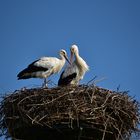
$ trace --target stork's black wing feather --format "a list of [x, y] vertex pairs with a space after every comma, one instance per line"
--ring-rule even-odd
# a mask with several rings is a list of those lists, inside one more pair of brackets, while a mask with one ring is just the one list
[[58, 82], [58, 86], [64, 86], [70, 84], [73, 79], [77, 77], [75, 76], [78, 74], [74, 73], [73, 73], [67, 76], [68, 77], [63, 77], [64, 71], [63, 71], [60, 76], [60, 78]]
[[17, 75], [18, 79], [24, 79], [31, 78], [31, 74], [34, 72], [43, 71], [47, 71], [48, 69], [43, 67], [34, 65], [38, 60], [37, 60], [33, 62], [29, 65], [28, 66], [28, 67], [23, 70]]

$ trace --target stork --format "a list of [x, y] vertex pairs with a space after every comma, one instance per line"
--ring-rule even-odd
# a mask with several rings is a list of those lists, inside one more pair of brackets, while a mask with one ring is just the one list
[[53, 74], [57, 73], [61, 70], [65, 63], [65, 59], [66, 60], [70, 63], [69, 59], [68, 59], [66, 51], [62, 49], [61, 51], [60, 49], [59, 56], [60, 54], [60, 59], [55, 57], [43, 57], [35, 61], [28, 65], [28, 67], [23, 70], [17, 75], [19, 81], [21, 79], [38, 78], [44, 78], [44, 82], [43, 86], [45, 87], [47, 86], [47, 82], [46, 79]]
[[[71, 65], [68, 65], [62, 73], [61, 72], [60, 78], [58, 82], [58, 86], [62, 86], [69, 85], [69, 84], [72, 85], [78, 85], [80, 80], [83, 79], [83, 78], [85, 74], [89, 69], [89, 67], [85, 61], [80, 57], [78, 47], [77, 45], [72, 45], [72, 47], [70, 49], [71, 53], [71, 57], [70, 59]], [[75, 54], [75, 60], [76, 61], [72, 62], [73, 61], [73, 57]]]

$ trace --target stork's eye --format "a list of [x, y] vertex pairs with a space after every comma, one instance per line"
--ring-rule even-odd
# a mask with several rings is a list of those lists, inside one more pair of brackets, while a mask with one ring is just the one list
[[74, 52], [74, 48], [70, 48], [72, 49], [70, 50]]
[[63, 55], [67, 54], [63, 51], [61, 51], [62, 55]]

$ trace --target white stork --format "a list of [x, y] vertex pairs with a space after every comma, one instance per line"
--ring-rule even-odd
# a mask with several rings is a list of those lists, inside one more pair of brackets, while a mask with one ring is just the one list
[[[71, 55], [70, 61], [72, 64], [68, 66], [67, 66], [60, 76], [60, 78], [58, 82], [58, 86], [62, 86], [71, 84], [72, 85], [78, 85], [80, 80], [83, 79], [83, 78], [85, 74], [89, 69], [89, 67], [84, 60], [80, 57], [78, 47], [76, 45], [72, 45], [71, 49], [70, 47]], [[76, 61], [72, 62], [73, 61], [73, 57], [75, 54], [75, 60]]]
[[28, 66], [28, 67], [23, 70], [17, 75], [19, 81], [19, 79], [39, 78], [44, 78], [44, 82], [43, 86], [46, 87], [47, 85], [47, 83], [46, 78], [47, 78], [53, 74], [57, 73], [61, 70], [65, 63], [65, 59], [66, 60], [70, 63], [70, 61], [68, 59], [66, 51], [62, 49], [59, 54], [60, 54], [60, 59], [59, 59], [55, 57], [43, 57], [33, 62], [29, 65]]

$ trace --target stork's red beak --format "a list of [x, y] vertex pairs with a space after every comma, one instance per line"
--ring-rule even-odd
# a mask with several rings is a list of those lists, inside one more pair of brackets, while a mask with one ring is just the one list
[[73, 51], [72, 53], [71, 51], [70, 62], [72, 65], [74, 55]]

